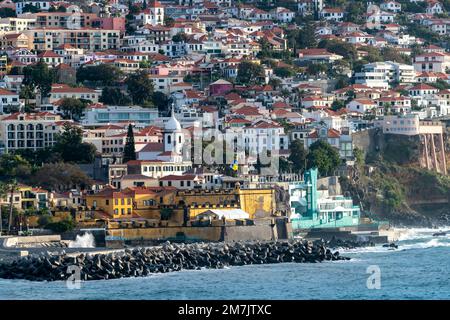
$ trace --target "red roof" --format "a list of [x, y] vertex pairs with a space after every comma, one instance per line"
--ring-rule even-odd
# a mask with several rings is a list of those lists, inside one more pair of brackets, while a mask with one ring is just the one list
[[[340, 136], [340, 132], [334, 129], [328, 129], [327, 136], [329, 138], [339, 138]], [[308, 135], [308, 138], [312, 138], [314, 139], [319, 138], [317, 129], [316, 131], [315, 129], [313, 132]]]
[[271, 122], [263, 121], [262, 120], [252, 125], [247, 127], [247, 128], [254, 129], [252, 128], [258, 129], [275, 128], [281, 128], [282, 126], [274, 122]]
[[158, 180], [163, 181], [172, 181], [189, 180], [194, 180], [196, 177], [196, 175], [169, 175], [164, 177], [163, 177]]
[[61, 55], [55, 53], [55, 52], [48, 50], [45, 51], [39, 54], [38, 55], [39, 58], [47, 57], [52, 58], [62, 58], [62, 56], [59, 56]]
[[437, 90], [436, 88], [431, 86], [427, 84], [421, 84], [417, 85], [409, 89], [410, 90]]
[[258, 108], [249, 106], [244, 106], [234, 111], [235, 114], [239, 114], [247, 116], [252, 116], [259, 115], [257, 116], [261, 115], [258, 110]]

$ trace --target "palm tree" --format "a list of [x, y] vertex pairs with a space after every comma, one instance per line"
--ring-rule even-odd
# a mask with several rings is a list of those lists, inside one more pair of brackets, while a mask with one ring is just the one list
[[1, 199], [5, 196], [7, 195], [7, 189], [5, 184], [1, 183], [0, 186], [0, 236], [2, 235], [3, 229], [2, 212]]
[[13, 222], [13, 198], [14, 192], [18, 190], [18, 184], [16, 180], [12, 180], [9, 184], [8, 182], [7, 189], [9, 190], [10, 194], [10, 200], [9, 213], [8, 232], [11, 232], [11, 230]]

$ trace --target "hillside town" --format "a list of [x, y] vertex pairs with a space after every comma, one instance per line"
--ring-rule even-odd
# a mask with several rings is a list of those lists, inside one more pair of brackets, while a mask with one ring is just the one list
[[[318, 228], [354, 227], [373, 224], [378, 228], [400, 213], [414, 211], [412, 205], [420, 202], [421, 197], [409, 201], [415, 193], [448, 203], [450, 182], [447, 176], [448, 129], [450, 125], [450, 0], [355, 1], [351, 0], [114, 0], [40, 1], [4, 0], [0, 5], [0, 233], [31, 234], [32, 230], [49, 229], [58, 233], [80, 228], [106, 228], [109, 242], [142, 239], [222, 240], [246, 238], [242, 233], [217, 233], [213, 227], [230, 225], [259, 227], [257, 239], [284, 238], [296, 232]], [[435, 191], [419, 190], [418, 182], [399, 180], [409, 176], [400, 170], [410, 170], [420, 179], [428, 178]]]

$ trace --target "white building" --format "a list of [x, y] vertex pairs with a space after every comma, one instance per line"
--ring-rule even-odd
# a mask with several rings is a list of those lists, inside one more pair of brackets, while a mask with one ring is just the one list
[[366, 113], [366, 112], [376, 108], [377, 104], [372, 100], [363, 98], [357, 98], [348, 103], [346, 107], [348, 111], [353, 112]]
[[135, 15], [135, 19], [139, 22], [140, 25], [144, 25], [148, 24], [153, 25], [163, 25], [164, 23], [164, 8], [161, 4], [160, 2], [155, 0], [156, 1], [148, 3], [148, 8], [142, 11], [137, 15]]
[[0, 89], [0, 113], [8, 113], [12, 110], [11, 109], [15, 110], [20, 109], [21, 105], [20, 101], [19, 100], [19, 94], [8, 90], [2, 89]]
[[320, 12], [324, 7], [324, 5], [323, 0], [297, 0], [298, 4], [297, 6], [298, 10], [302, 15], [306, 15], [313, 14], [317, 12]]
[[288, 9], [282, 7], [278, 7], [272, 10], [271, 11], [272, 19], [278, 21], [285, 23], [289, 23], [290, 22], [294, 19], [295, 15], [296, 14], [292, 11]]
[[287, 135], [286, 135], [282, 126], [274, 122], [263, 120], [259, 120], [251, 125], [243, 128], [241, 132], [240, 131], [244, 149], [254, 154], [259, 154], [265, 151], [269, 150], [273, 151], [278, 150], [287, 150], [289, 144]]
[[420, 73], [425, 72], [438, 72], [445, 73], [450, 67], [450, 55], [446, 53], [435, 52], [431, 53], [427, 53], [419, 55], [414, 58], [414, 63], [413, 63], [415, 71]]
[[86, 108], [81, 121], [83, 125], [96, 125], [113, 123], [126, 122], [126, 121], [136, 123], [149, 124], [158, 117], [158, 110], [151, 108], [144, 108], [137, 106], [110, 106], [94, 105]]
[[338, 8], [323, 8], [320, 13], [320, 17], [325, 20], [331, 21], [340, 22], [343, 20], [344, 16], [344, 12], [342, 9]]
[[32, 114], [28, 113], [20, 113], [18, 112], [5, 117], [0, 122], [0, 137], [1, 135], [5, 147], [5, 151], [19, 149], [32, 149], [34, 150], [52, 146], [55, 142], [55, 135], [61, 131], [63, 123], [58, 115], [46, 112]]
[[52, 1], [44, 0], [40, 0], [36, 1], [20, 1], [16, 2], [16, 12], [17, 14], [21, 14], [25, 12], [23, 10], [25, 6], [30, 5], [31, 5], [42, 11], [48, 11], [48, 9], [50, 9]]
[[380, 88], [387, 89], [390, 83], [396, 82], [401, 83], [411, 83], [415, 82], [416, 73], [413, 66], [398, 63], [389, 61], [384, 62], [380, 62], [370, 63], [363, 66], [362, 72], [356, 73], [355, 76], [355, 83], [360, 84], [366, 85], [373, 88]]
[[393, 116], [385, 116], [381, 119], [375, 121], [375, 126], [382, 128], [384, 134], [390, 134], [415, 135], [419, 134], [420, 123], [419, 122], [419, 116], [412, 114], [398, 116], [397, 115]]
[[386, 1], [381, 4], [380, 7], [383, 10], [391, 11], [396, 13], [401, 12], [402, 6], [401, 8], [401, 4], [395, 1], [391, 0], [390, 1]]

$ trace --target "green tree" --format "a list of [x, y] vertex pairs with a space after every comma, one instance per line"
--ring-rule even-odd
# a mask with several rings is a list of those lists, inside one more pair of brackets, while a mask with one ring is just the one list
[[146, 72], [142, 70], [139, 70], [134, 73], [128, 76], [125, 82], [127, 86], [127, 90], [132, 98], [134, 104], [141, 105], [152, 101], [153, 92], [154, 90], [152, 80], [148, 76]]
[[339, 154], [336, 148], [332, 147], [328, 142], [322, 140], [318, 140], [312, 144], [309, 148], [309, 152], [307, 156], [307, 169], [317, 167], [319, 171], [320, 175], [325, 176], [331, 174], [333, 174], [341, 162]]
[[299, 172], [301, 172], [305, 170], [306, 162], [307, 152], [305, 149], [302, 141], [298, 139], [295, 139], [290, 145], [290, 151], [291, 153], [288, 159], [292, 164], [294, 171]]
[[146, 60], [140, 61], [139, 64], [139, 68], [143, 69], [150, 68], [152, 65], [152, 61], [148, 59]]
[[169, 97], [162, 92], [158, 91], [155, 91], [152, 96], [152, 101], [153, 105], [157, 107], [160, 112], [166, 112], [168, 109], [169, 104], [170, 100]]
[[274, 70], [274, 74], [278, 76], [278, 77], [285, 78], [294, 76], [295, 74], [294, 70], [292, 68], [284, 67], [276, 67]]
[[0, 180], [4, 181], [8, 181], [19, 178], [20, 179], [26, 178], [31, 172], [31, 167], [29, 163], [19, 155], [17, 155], [10, 153], [5, 153], [0, 158]]
[[126, 105], [130, 105], [132, 102], [130, 98], [126, 95], [118, 88], [104, 87], [102, 91], [102, 94], [100, 98], [100, 101], [107, 105], [117, 105], [121, 106]]
[[16, 180], [14, 179], [7, 184], [7, 189], [9, 192], [10, 199], [9, 197], [10, 202], [9, 207], [8, 232], [10, 233], [12, 229], [13, 223], [14, 199], [14, 194], [18, 189], [18, 184]]
[[109, 86], [114, 84], [122, 78], [123, 74], [121, 70], [115, 66], [108, 64], [98, 64], [100, 65], [88, 66], [84, 66], [80, 67], [77, 71], [76, 77], [78, 82], [90, 82], [96, 85], [100, 85]]
[[356, 48], [354, 45], [337, 40], [322, 40], [318, 45], [319, 48], [324, 48], [326, 49], [330, 52], [343, 56], [344, 58], [345, 59], [350, 61], [350, 63], [353, 63], [358, 60], [358, 53]]
[[186, 34], [182, 32], [176, 34], [172, 37], [172, 41], [177, 43], [180, 42], [186, 42], [188, 38]]
[[52, 222], [46, 225], [45, 228], [50, 230], [55, 233], [62, 233], [73, 230], [75, 228], [76, 224], [72, 219], [67, 219], [57, 222]]
[[13, 9], [5, 7], [6, 8], [0, 8], [0, 18], [16, 17], [16, 13]]
[[352, 2], [348, 4], [347, 8], [346, 21], [348, 22], [352, 22], [357, 24], [361, 24], [365, 22], [364, 15], [365, 17], [366, 9], [366, 5], [364, 2], [360, 1], [352, 1]]
[[86, 103], [79, 99], [75, 98], [63, 98], [60, 105], [60, 109], [63, 113], [66, 118], [79, 120], [83, 112], [86, 107]]
[[[8, 193], [7, 185], [5, 183], [1, 183], [0, 181], [0, 200], [5, 198]], [[2, 236], [3, 228], [3, 218], [2, 211], [2, 207], [0, 204], [0, 236]]]
[[22, 12], [25, 13], [36, 13], [40, 12], [39, 8], [31, 4], [27, 4], [22, 8]]
[[30, 85], [37, 88], [41, 95], [41, 103], [44, 98], [48, 97], [51, 90], [51, 86], [55, 81], [55, 74], [53, 70], [49, 68], [47, 64], [43, 61], [39, 61], [36, 65], [28, 66], [24, 68], [24, 76], [23, 85]]
[[293, 49], [294, 53], [298, 49], [313, 48], [317, 46], [317, 40], [315, 36], [315, 27], [311, 22], [307, 22], [302, 29], [296, 29], [288, 30], [287, 34], [288, 46]]
[[78, 166], [68, 163], [58, 162], [60, 163], [53, 163], [45, 164], [34, 173], [30, 180], [34, 185], [38, 185], [48, 190], [55, 190], [59, 192], [74, 188], [86, 189], [88, 186], [92, 185], [92, 181]]
[[345, 102], [341, 100], [336, 100], [334, 101], [333, 102], [331, 108], [333, 111], [337, 111], [341, 109], [346, 107]]
[[236, 80], [241, 84], [246, 85], [260, 84], [265, 74], [264, 72], [264, 68], [260, 65], [259, 64], [248, 61], [244, 61], [239, 64], [237, 78]]
[[136, 155], [134, 137], [133, 129], [131, 125], [131, 123], [128, 127], [126, 142], [124, 149], [123, 158], [123, 163], [126, 163], [131, 160], [136, 160]]
[[175, 21], [174, 19], [166, 15], [164, 17], [164, 25], [168, 27], [172, 27], [174, 25]]
[[318, 75], [322, 73], [326, 73], [328, 71], [328, 67], [326, 64], [322, 63], [313, 63], [309, 65], [307, 69], [307, 73], [311, 75]]
[[60, 154], [62, 159], [66, 162], [83, 163], [92, 163], [95, 157], [96, 149], [94, 145], [87, 143], [82, 143], [82, 129], [72, 124], [66, 123], [63, 128], [63, 132], [57, 135], [55, 144], [53, 149]]
[[27, 85], [22, 86], [22, 87], [19, 94], [19, 98], [25, 100], [25, 106], [28, 106], [29, 104], [29, 100], [31, 99], [35, 99], [36, 95], [34, 86], [31, 84]]

